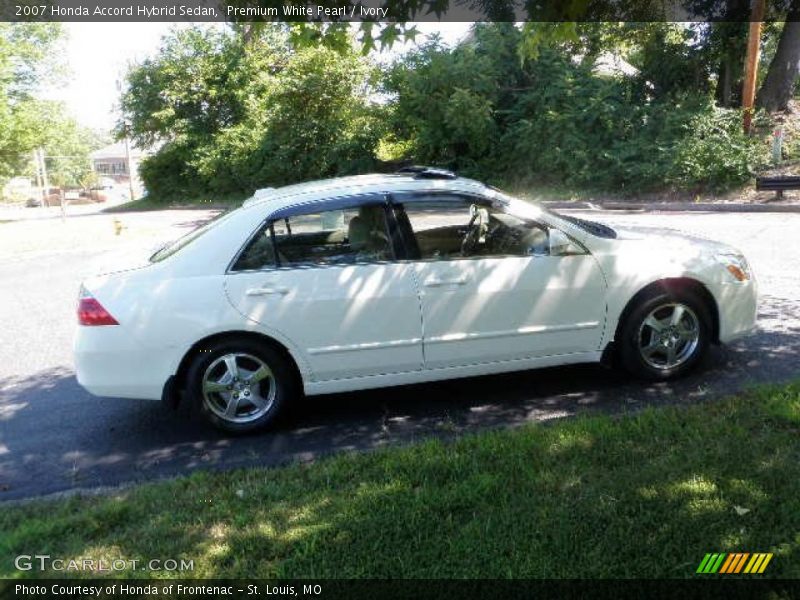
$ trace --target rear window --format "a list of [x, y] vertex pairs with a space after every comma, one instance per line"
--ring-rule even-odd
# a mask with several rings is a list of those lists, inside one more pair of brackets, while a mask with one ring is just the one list
[[183, 236], [166, 244], [156, 251], [149, 259], [151, 263], [160, 262], [173, 255], [190, 244], [204, 234], [215, 227], [229, 217], [233, 212], [229, 211], [220, 213], [207, 222], [202, 224]]
[[251, 240], [234, 265], [232, 271], [255, 270], [277, 267], [295, 268], [380, 262], [392, 259], [393, 255], [387, 228], [385, 211], [382, 204], [366, 204], [356, 207], [350, 207], [317, 213], [295, 215], [275, 220], [262, 227]]

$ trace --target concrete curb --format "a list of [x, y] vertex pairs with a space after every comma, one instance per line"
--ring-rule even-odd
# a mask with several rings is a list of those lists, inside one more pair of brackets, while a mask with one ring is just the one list
[[597, 210], [643, 212], [722, 212], [745, 213], [800, 213], [800, 204], [794, 205], [735, 203], [698, 203], [680, 202], [668, 203], [602, 202], [594, 203], [582, 201], [576, 202], [547, 201], [543, 203], [546, 207], [558, 210]]

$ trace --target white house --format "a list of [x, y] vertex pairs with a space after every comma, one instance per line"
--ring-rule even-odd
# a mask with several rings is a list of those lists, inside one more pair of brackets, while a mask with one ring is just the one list
[[134, 195], [138, 198], [143, 192], [143, 186], [139, 174], [139, 167], [141, 160], [147, 156], [146, 152], [132, 145], [126, 150], [126, 141], [120, 141], [97, 150], [90, 154], [94, 171], [101, 177], [112, 178], [116, 183], [125, 184], [132, 180]]

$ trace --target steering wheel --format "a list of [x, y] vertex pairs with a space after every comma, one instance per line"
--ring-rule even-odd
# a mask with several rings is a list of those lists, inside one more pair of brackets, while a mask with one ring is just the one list
[[462, 241], [461, 248], [461, 256], [464, 257], [470, 256], [477, 246], [484, 234], [485, 224], [480, 217], [480, 211], [474, 203], [470, 208], [471, 217], [467, 227], [467, 231]]

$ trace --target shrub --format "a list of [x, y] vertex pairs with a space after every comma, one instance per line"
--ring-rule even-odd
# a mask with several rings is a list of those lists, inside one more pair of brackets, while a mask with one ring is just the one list
[[744, 134], [742, 128], [742, 111], [720, 108], [708, 103], [687, 120], [682, 137], [676, 143], [674, 162], [670, 179], [674, 183], [684, 186], [704, 187], [716, 191], [722, 190], [744, 183], [754, 176], [757, 170], [769, 164], [769, 146], [763, 139]]

